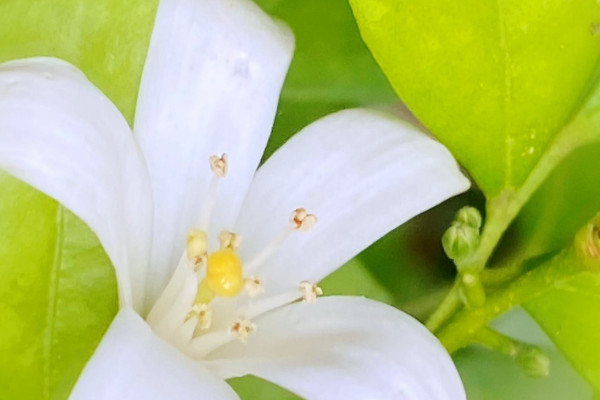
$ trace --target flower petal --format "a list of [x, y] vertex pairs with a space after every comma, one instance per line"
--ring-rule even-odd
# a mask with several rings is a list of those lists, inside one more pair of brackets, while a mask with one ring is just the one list
[[228, 153], [229, 172], [219, 185], [219, 194], [212, 220], [219, 222], [218, 231], [232, 224], [263, 152], [274, 118], [280, 89], [291, 58], [293, 39], [287, 29], [273, 21], [249, 0], [162, 0], [160, 4], [141, 86], [134, 130], [148, 162], [155, 199], [155, 232], [152, 262], [152, 298], [156, 298], [165, 285], [183, 250], [186, 231], [199, 223], [207, 198], [212, 175], [208, 160], [210, 156]]
[[0, 167], [15, 176], [58, 200], [85, 221], [98, 236], [116, 269], [122, 305], [139, 305], [143, 302], [145, 272], [149, 253], [151, 226], [151, 196], [148, 177], [143, 160], [126, 122], [117, 109], [77, 68], [66, 62], [51, 58], [31, 58], [0, 64]]
[[258, 171], [243, 205], [235, 230], [244, 236], [240, 250], [243, 260], [251, 260], [286, 228], [291, 211], [301, 206], [318, 217], [318, 222], [310, 232], [294, 232], [271, 258], [257, 268], [251, 268], [246, 273], [264, 278], [265, 294], [272, 295], [298, 285], [303, 280], [318, 281], [382, 236], [405, 221], [469, 187], [469, 182], [460, 172], [450, 153], [440, 144], [406, 124], [390, 116], [367, 110], [346, 110], [321, 119], [303, 130], [276, 152]]
[[246, 345], [237, 342], [233, 342], [210, 354], [208, 364], [210, 368], [224, 378], [252, 374], [273, 382], [311, 400], [340, 398], [347, 399], [460, 400], [466, 398], [458, 373], [446, 351], [432, 334], [412, 317], [384, 304], [358, 297], [324, 297], [315, 304], [295, 303], [265, 314], [256, 320], [257, 331], [250, 336]]
[[155, 400], [172, 399], [197, 399], [214, 400], [239, 398], [225, 381], [215, 376], [200, 364], [191, 360], [169, 344], [157, 337], [146, 323], [131, 309], [122, 309], [113, 322], [92, 358], [83, 371], [71, 395], [70, 400], [95, 400], [134, 399]]

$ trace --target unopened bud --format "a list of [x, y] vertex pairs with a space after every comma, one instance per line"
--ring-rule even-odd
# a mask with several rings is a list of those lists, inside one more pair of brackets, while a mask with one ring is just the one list
[[517, 360], [524, 372], [529, 376], [535, 378], [539, 378], [548, 376], [550, 369], [550, 359], [539, 347], [527, 345], [520, 349], [517, 355]]
[[480, 212], [476, 208], [469, 206], [465, 206], [456, 213], [455, 218], [453, 224], [460, 224], [468, 226], [473, 228], [479, 231], [481, 227], [482, 223], [482, 218]]
[[478, 229], [464, 224], [452, 224], [444, 234], [442, 238], [442, 243], [444, 250], [448, 257], [456, 261], [467, 257], [473, 253], [478, 248], [480, 241], [480, 237]]

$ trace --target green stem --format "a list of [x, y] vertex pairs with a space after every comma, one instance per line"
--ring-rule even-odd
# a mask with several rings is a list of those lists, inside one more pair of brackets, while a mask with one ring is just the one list
[[517, 354], [521, 344], [515, 340], [509, 337], [489, 328], [483, 328], [474, 335], [474, 342], [479, 344], [487, 348], [507, 355], [514, 358]]
[[494, 319], [515, 306], [522, 304], [555, 288], [557, 284], [565, 283], [580, 273], [587, 271], [600, 272], [600, 213], [594, 220], [579, 231], [572, 246], [564, 250], [552, 258], [543, 262], [511, 283], [503, 290], [489, 296], [484, 306], [476, 309], [464, 309], [455, 314], [438, 334], [439, 338], [449, 352], [451, 353], [469, 344], [481, 329], [485, 327]]
[[504, 290], [490, 296], [484, 306], [477, 309], [459, 311], [438, 335], [440, 340], [451, 353], [469, 344], [476, 333], [494, 319], [508, 310], [531, 299], [536, 297], [555, 287], [556, 282], [563, 282], [570, 279], [580, 271], [574, 267], [574, 255], [572, 251], [561, 253], [551, 260], [517, 279]]
[[528, 270], [523, 259], [519, 258], [506, 264], [490, 269], [486, 269], [481, 272], [480, 277], [482, 284], [486, 287], [496, 288], [506, 284], [515, 279]]
[[459, 296], [459, 282], [457, 279], [454, 283], [451, 289], [438, 307], [430, 316], [426, 322], [426, 326], [430, 331], [435, 332], [440, 328], [450, 315], [454, 314], [459, 308], [461, 304]]
[[[555, 138], [551, 146], [544, 154], [521, 187], [517, 190], [510, 188], [506, 188], [497, 195], [488, 199], [486, 207], [486, 220], [478, 249], [467, 259], [462, 261], [458, 267], [462, 272], [470, 271], [476, 273], [484, 270], [493, 252], [505, 231], [530, 197], [545, 180], [554, 168], [568, 155], [574, 150], [585, 145], [600, 139], [591, 120], [598, 113], [589, 113], [583, 116], [579, 116], [572, 120]], [[427, 321], [425, 325], [434, 331], [452, 316], [461, 306], [455, 302], [458, 298], [456, 284]]]

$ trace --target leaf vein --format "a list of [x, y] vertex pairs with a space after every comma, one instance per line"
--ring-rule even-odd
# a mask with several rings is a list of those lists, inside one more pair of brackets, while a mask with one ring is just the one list
[[51, 396], [52, 364], [52, 351], [55, 327], [59, 286], [60, 281], [59, 277], [63, 254], [64, 242], [64, 219], [63, 217], [64, 211], [62, 206], [58, 205], [56, 215], [56, 236], [54, 254], [54, 258], [51, 266], [50, 277], [50, 281], [48, 293], [48, 303], [46, 325], [47, 327], [44, 339], [44, 358], [44, 369], [43, 399], [50, 400]]

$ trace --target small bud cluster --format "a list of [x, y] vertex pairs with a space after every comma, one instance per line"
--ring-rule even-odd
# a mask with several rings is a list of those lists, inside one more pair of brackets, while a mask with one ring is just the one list
[[444, 234], [442, 238], [443, 247], [448, 257], [456, 261], [462, 260], [473, 254], [478, 247], [480, 242], [480, 230], [482, 222], [481, 215], [478, 210], [472, 207], [464, 207], [458, 211], [452, 224]]

